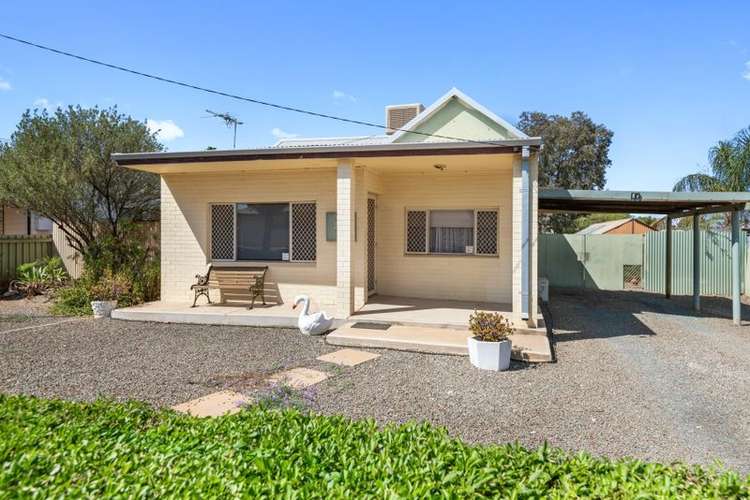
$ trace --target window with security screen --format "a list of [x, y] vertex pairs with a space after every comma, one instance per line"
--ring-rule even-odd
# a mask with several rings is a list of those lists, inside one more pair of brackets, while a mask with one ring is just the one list
[[419, 210], [408, 209], [406, 213], [406, 253], [415, 254], [494, 256], [498, 254], [498, 211], [494, 209], [441, 209]]
[[283, 261], [312, 262], [316, 260], [317, 253], [316, 248], [317, 229], [316, 218], [316, 206], [315, 202], [253, 203], [220, 203], [211, 205], [211, 259], [219, 261]]

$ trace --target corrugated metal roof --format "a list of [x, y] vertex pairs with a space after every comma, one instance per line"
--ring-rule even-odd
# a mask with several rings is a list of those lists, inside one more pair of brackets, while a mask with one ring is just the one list
[[273, 147], [278, 148], [322, 147], [365, 145], [373, 145], [386, 144], [392, 142], [392, 137], [385, 135], [377, 135], [373, 136], [334, 137], [327, 138], [323, 137], [319, 138], [291, 138], [279, 140]]
[[592, 224], [587, 227], [580, 230], [574, 234], [604, 234], [634, 219], [632, 218], [625, 218], [616, 220], [597, 223]]

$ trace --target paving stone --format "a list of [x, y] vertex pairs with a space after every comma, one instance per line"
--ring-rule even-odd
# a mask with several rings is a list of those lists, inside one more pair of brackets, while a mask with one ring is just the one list
[[287, 385], [296, 389], [302, 389], [318, 383], [328, 378], [330, 375], [324, 372], [312, 369], [299, 367], [301, 368], [295, 368], [275, 374], [268, 379], [270, 383]]
[[246, 404], [250, 403], [250, 399], [239, 393], [228, 390], [224, 390], [201, 397], [172, 407], [173, 410], [199, 417], [215, 417], [240, 411], [241, 407]]
[[354, 366], [364, 362], [378, 358], [381, 355], [360, 350], [352, 349], [342, 349], [337, 351], [320, 356], [317, 359], [321, 361], [347, 366]]

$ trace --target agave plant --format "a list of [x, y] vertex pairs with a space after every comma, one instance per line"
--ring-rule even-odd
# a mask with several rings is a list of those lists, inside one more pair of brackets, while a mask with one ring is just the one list
[[10, 289], [18, 292], [27, 297], [30, 297], [43, 294], [50, 288], [50, 277], [46, 268], [39, 266], [34, 266], [20, 273], [17, 279], [10, 283]]

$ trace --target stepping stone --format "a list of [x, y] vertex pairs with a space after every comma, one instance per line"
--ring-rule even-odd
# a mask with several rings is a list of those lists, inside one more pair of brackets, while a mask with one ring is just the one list
[[275, 384], [283, 384], [296, 389], [302, 389], [318, 383], [328, 378], [330, 375], [324, 372], [307, 368], [295, 368], [275, 374], [268, 379], [269, 382]]
[[376, 354], [364, 351], [353, 349], [342, 349], [334, 352], [319, 356], [317, 359], [321, 361], [347, 366], [354, 366], [380, 357], [380, 354]]
[[236, 392], [228, 390], [224, 390], [201, 397], [172, 407], [173, 410], [194, 416], [201, 417], [216, 417], [228, 414], [239, 412], [242, 406], [251, 402], [246, 396]]

